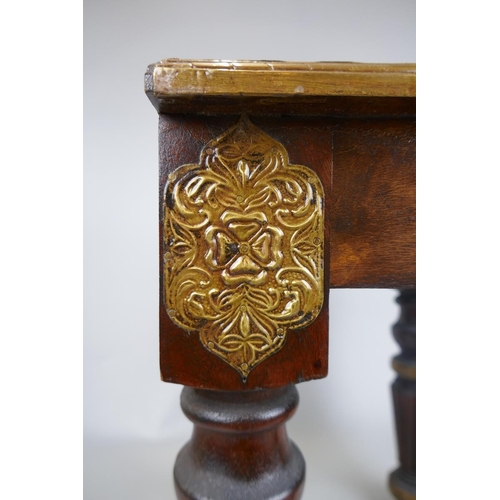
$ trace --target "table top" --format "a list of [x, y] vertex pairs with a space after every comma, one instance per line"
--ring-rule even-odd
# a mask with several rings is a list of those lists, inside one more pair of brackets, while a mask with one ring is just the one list
[[[278, 111], [283, 111], [283, 104], [290, 103], [295, 113], [319, 114], [324, 113], [331, 114], [341, 102], [338, 98], [351, 98], [347, 101], [351, 106], [361, 99], [371, 98], [376, 105], [381, 98], [390, 98], [396, 103], [403, 99], [416, 98], [416, 64], [380, 64], [345, 62], [306, 62], [196, 60], [166, 59], [148, 67], [145, 77], [145, 90], [158, 112], [211, 112], [211, 106], [220, 112], [223, 100], [239, 107], [243, 102], [246, 109], [250, 105], [253, 111], [267, 111], [278, 104]], [[387, 101], [382, 106], [387, 110]], [[395, 114], [401, 114], [398, 107]], [[236, 109], [236, 114], [242, 110]]]

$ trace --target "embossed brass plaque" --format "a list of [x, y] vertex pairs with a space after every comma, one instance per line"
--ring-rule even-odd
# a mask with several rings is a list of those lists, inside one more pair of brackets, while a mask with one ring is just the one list
[[306, 327], [317, 317], [323, 304], [324, 207], [324, 193], [319, 177], [308, 167], [289, 164], [287, 152], [281, 144], [256, 127], [244, 115], [237, 124], [222, 135], [206, 144], [201, 153], [199, 164], [183, 165], [169, 175], [164, 197], [164, 295], [168, 314], [175, 324], [188, 331], [198, 331], [203, 345], [238, 371], [245, 381], [251, 369], [282, 348], [289, 330]]

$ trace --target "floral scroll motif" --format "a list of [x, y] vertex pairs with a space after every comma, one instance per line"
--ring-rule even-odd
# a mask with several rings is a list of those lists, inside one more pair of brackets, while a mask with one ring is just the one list
[[184, 165], [169, 175], [164, 198], [164, 295], [168, 313], [174, 323], [186, 330], [199, 332], [201, 341], [205, 347], [235, 368], [245, 381], [252, 368], [283, 347], [288, 331], [308, 326], [318, 315], [323, 304], [324, 198], [322, 185], [316, 174], [307, 167], [289, 164], [287, 152], [281, 144], [256, 127], [244, 115], [235, 126], [203, 148], [199, 164]]

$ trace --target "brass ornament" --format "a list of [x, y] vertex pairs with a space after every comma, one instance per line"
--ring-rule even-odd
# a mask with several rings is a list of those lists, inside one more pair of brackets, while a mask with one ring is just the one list
[[324, 260], [324, 194], [321, 182], [317, 175], [307, 167], [289, 164], [284, 146], [263, 132], [243, 116], [236, 125], [216, 139], [209, 141], [202, 150], [199, 163], [181, 166], [169, 175], [164, 194], [164, 294], [167, 311], [173, 323], [188, 331], [199, 331], [201, 341], [208, 350], [221, 358], [238, 371], [244, 380], [255, 366], [279, 350], [284, 344], [288, 331], [308, 326], [318, 315], [323, 304]]

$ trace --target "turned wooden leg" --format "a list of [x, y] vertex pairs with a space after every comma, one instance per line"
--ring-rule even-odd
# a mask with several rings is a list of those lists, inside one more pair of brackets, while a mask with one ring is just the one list
[[298, 403], [298, 392], [293, 384], [283, 388], [240, 392], [232, 391], [218, 391], [184, 388], [181, 398], [181, 405], [185, 414], [194, 424], [193, 436], [178, 455], [174, 471], [176, 489], [178, 500], [298, 500], [301, 496], [305, 475], [305, 464], [301, 451], [288, 439], [285, 423], [294, 413]]
[[398, 375], [392, 387], [399, 452], [400, 467], [390, 475], [390, 487], [393, 494], [398, 500], [414, 500], [416, 496], [416, 290], [402, 290], [397, 300], [401, 307], [401, 316], [393, 328], [393, 335], [403, 351], [393, 359], [393, 367]]

